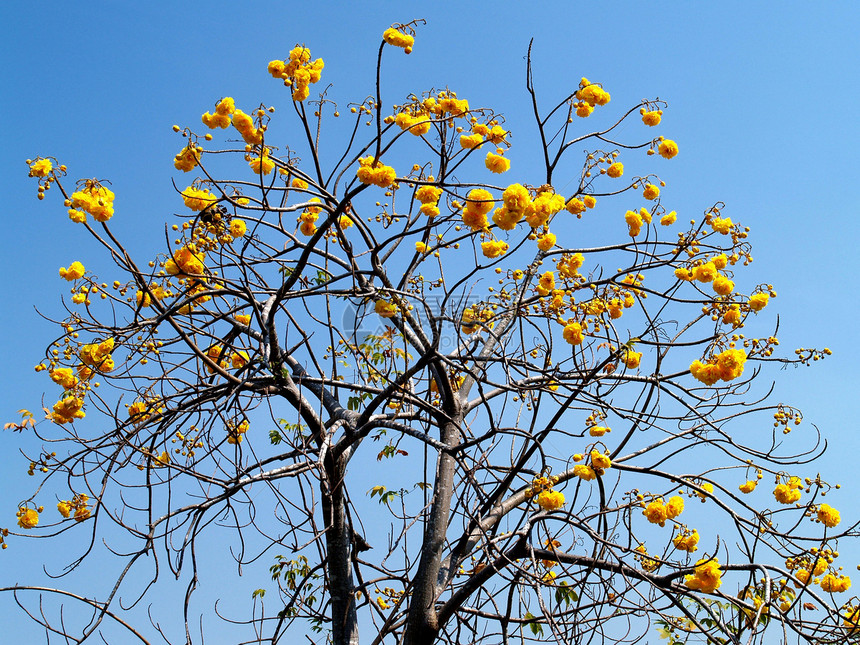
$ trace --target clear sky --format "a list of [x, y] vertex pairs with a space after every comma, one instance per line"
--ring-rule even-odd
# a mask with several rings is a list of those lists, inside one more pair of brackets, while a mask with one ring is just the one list
[[[145, 252], [157, 243], [176, 205], [172, 159], [181, 146], [172, 123], [192, 124], [222, 96], [233, 95], [239, 105], [271, 104], [287, 107], [288, 95], [265, 71], [268, 60], [284, 57], [298, 41], [326, 60], [324, 80], [333, 84], [332, 97], [344, 102], [363, 99], [372, 89], [375, 55], [382, 31], [392, 22], [426, 18], [411, 56], [390, 60], [392, 99], [432, 86], [450, 86], [475, 105], [490, 105], [506, 115], [524, 164], [533, 131], [524, 92], [524, 54], [532, 37], [537, 86], [547, 102], [570, 91], [582, 75], [605, 84], [616, 110], [656, 96], [669, 102], [662, 132], [679, 142], [681, 152], [666, 177], [681, 216], [695, 217], [719, 199], [727, 204], [725, 214], [750, 226], [755, 261], [751, 269], [760, 281], [773, 283], [779, 295], [767, 311], [779, 314], [782, 349], [790, 355], [794, 347], [829, 346], [835, 355], [815, 367], [776, 372], [778, 399], [798, 405], [829, 439], [830, 451], [820, 467], [831, 481], [853, 482], [859, 444], [854, 413], [857, 300], [850, 267], [856, 260], [857, 174], [860, 169], [860, 121], [857, 117], [860, 7], [856, 2], [509, 2], [408, 3], [398, 2], [146, 2], [8, 2], [0, 5], [0, 55], [4, 68], [0, 137], [0, 175], [7, 202], [4, 215], [2, 345], [6, 376], [0, 396], [0, 421], [15, 421], [17, 408], [40, 409], [47, 379], [32, 371], [55, 332], [39, 315], [62, 317], [59, 295], [67, 291], [56, 269], [96, 251], [67, 217], [55, 193], [40, 203], [23, 160], [39, 155], [56, 157], [69, 167], [70, 176], [110, 179], [117, 197], [113, 229]], [[14, 525], [17, 500], [27, 496], [34, 482], [17, 450], [34, 447], [26, 437], [3, 433], [1, 527]], [[0, 586], [16, 581], [36, 581], [41, 544], [28, 544], [18, 538], [0, 557]], [[843, 517], [860, 518], [860, 497], [843, 495]], [[16, 610], [8, 598], [0, 598], [0, 624], [10, 625]]]

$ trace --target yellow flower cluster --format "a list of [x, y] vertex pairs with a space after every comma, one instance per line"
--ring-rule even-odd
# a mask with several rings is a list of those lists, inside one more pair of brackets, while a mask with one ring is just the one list
[[461, 317], [461, 329], [464, 334], [472, 334], [484, 327], [492, 329], [495, 323], [491, 320], [494, 314], [490, 308], [484, 308], [474, 305], [465, 309]]
[[58, 512], [65, 518], [69, 518], [73, 516], [76, 522], [83, 522], [91, 516], [91, 510], [88, 504], [89, 497], [85, 494], [76, 494], [72, 500], [66, 500], [60, 501], [57, 505]]
[[673, 519], [679, 516], [684, 510], [684, 500], [679, 496], [674, 496], [670, 498], [668, 503], [664, 503], [663, 498], [658, 498], [650, 502], [645, 508], [643, 514], [650, 523], [658, 524], [663, 528], [667, 519]]
[[82, 409], [84, 401], [82, 397], [74, 396], [67, 396], [56, 402], [52, 407], [52, 411], [49, 416], [52, 421], [60, 425], [68, 423], [72, 423], [75, 419], [81, 419], [86, 416]]
[[492, 259], [499, 257], [507, 252], [509, 246], [506, 242], [498, 240], [489, 240], [481, 243], [482, 254], [486, 257]]
[[545, 511], [552, 511], [562, 508], [565, 502], [564, 496], [562, 492], [551, 490], [546, 491], [542, 491], [537, 498], [538, 505]]
[[399, 30], [393, 27], [390, 27], [383, 32], [383, 39], [387, 44], [404, 49], [405, 53], [407, 54], [411, 53], [414, 43], [414, 37]]
[[198, 189], [192, 186], [189, 186], [181, 193], [185, 206], [194, 211], [202, 211], [217, 202], [217, 197], [209, 191], [204, 189]]
[[565, 206], [566, 210], [580, 218], [586, 209], [594, 208], [596, 205], [596, 199], [590, 195], [586, 195], [581, 199], [574, 197], [567, 201]]
[[175, 251], [172, 257], [165, 261], [164, 268], [168, 275], [176, 275], [182, 277], [192, 275], [202, 275], [205, 271], [205, 253], [197, 248], [194, 244], [188, 244]]
[[800, 500], [803, 483], [799, 477], [791, 476], [787, 483], [779, 483], [774, 490], [774, 496], [777, 501], [783, 504], [792, 504]]
[[269, 149], [265, 146], [262, 151], [261, 156], [249, 158], [249, 165], [255, 174], [260, 174], [267, 175], [271, 173], [275, 165], [269, 156]]
[[524, 209], [524, 218], [531, 228], [536, 229], [546, 225], [550, 217], [563, 209], [566, 203], [564, 197], [550, 190], [546, 190], [539, 193], [535, 199]]
[[234, 445], [242, 442], [245, 434], [249, 428], [249, 420], [243, 420], [239, 423], [229, 422], [226, 427], [227, 433], [227, 442]]
[[256, 126], [252, 117], [241, 110], [235, 109], [232, 115], [232, 123], [234, 127], [242, 136], [246, 144], [251, 145], [258, 145], [262, 144], [263, 138], [263, 129]]
[[311, 54], [309, 49], [303, 46], [297, 45], [290, 52], [289, 61], [274, 60], [269, 63], [267, 68], [269, 73], [275, 78], [283, 79], [285, 85], [292, 86], [292, 98], [296, 101], [304, 101], [309, 95], [309, 84], [315, 84], [320, 80], [322, 71], [324, 67], [324, 62], [321, 58], [311, 61]]
[[817, 517], [819, 521], [829, 528], [833, 528], [839, 524], [841, 520], [840, 513], [834, 508], [826, 504], [821, 504], [818, 509], [817, 513]]
[[495, 202], [490, 192], [484, 189], [478, 188], [470, 191], [467, 196], [465, 208], [462, 213], [462, 221], [474, 231], [480, 231], [488, 226], [487, 214], [492, 210]]
[[389, 186], [394, 183], [397, 174], [394, 168], [380, 163], [376, 163], [373, 156], [368, 156], [359, 159], [359, 167], [357, 171], [357, 176], [360, 181], [365, 184], [378, 186], [384, 188]]
[[[308, 206], [300, 215], [297, 221], [300, 225], [300, 230], [303, 235], [307, 236], [311, 236], [316, 232], [317, 228], [315, 224], [322, 210], [321, 206]], [[315, 197], [308, 200], [311, 202], [320, 202], [319, 198]]]
[[584, 339], [582, 325], [574, 320], [569, 320], [563, 329], [563, 339], [572, 346], [581, 345]]
[[696, 551], [700, 537], [697, 530], [693, 529], [693, 531], [685, 530], [677, 534], [673, 539], [673, 544], [676, 549], [692, 553]]
[[202, 115], [202, 122], [211, 129], [219, 128], [226, 129], [231, 123], [231, 118], [236, 109], [233, 97], [225, 97], [216, 104], [215, 114], [210, 114], [208, 111]]
[[618, 178], [622, 176], [624, 171], [624, 165], [620, 162], [613, 162], [606, 170], [606, 175], [612, 178]]
[[717, 558], [699, 560], [696, 564], [694, 574], [685, 576], [685, 583], [688, 588], [706, 593], [711, 593], [721, 586], [721, 572]]
[[558, 482], [558, 477], [548, 476], [540, 476], [533, 479], [531, 488], [526, 492], [526, 496], [530, 498], [537, 495], [537, 504], [544, 510], [549, 511], [557, 510], [563, 506], [565, 502], [564, 496], [561, 492], [553, 490], [553, 485]]
[[[98, 343], [84, 345], [80, 350], [80, 358], [84, 366], [89, 366], [103, 373], [108, 373], [114, 370], [115, 365], [112, 355], [115, 345], [114, 338], [109, 338]], [[87, 379], [93, 374], [89, 373], [83, 373], [79, 368], [79, 374], [82, 378]]]
[[28, 176], [32, 177], [41, 178], [47, 177], [53, 170], [52, 162], [48, 159], [38, 159], [29, 164], [29, 169]]
[[640, 113], [644, 124], [650, 127], [656, 126], [660, 123], [662, 115], [662, 110], [647, 110], [644, 108], [640, 108]]
[[[430, 217], [434, 217], [439, 214], [438, 202], [442, 193], [442, 189], [431, 185], [423, 185], [415, 190], [415, 198], [421, 203], [420, 212]], [[426, 181], [432, 181], [434, 177], [430, 176]]]
[[39, 514], [37, 510], [32, 508], [20, 507], [17, 513], [16, 512], [18, 526], [24, 529], [31, 529], [37, 526], [39, 521]]
[[82, 277], [85, 273], [85, 268], [80, 261], [75, 261], [67, 268], [62, 266], [59, 270], [59, 276], [68, 281], [73, 281]]
[[198, 165], [202, 150], [190, 142], [189, 145], [183, 148], [180, 152], [175, 155], [174, 162], [174, 167], [178, 170], [185, 172], [188, 172], [194, 169]]
[[581, 78], [580, 87], [575, 96], [580, 101], [574, 104], [577, 116], [585, 118], [591, 114], [595, 106], [602, 106], [607, 104], [610, 100], [610, 95], [599, 85], [590, 83], [587, 78]]
[[847, 591], [851, 586], [851, 581], [849, 576], [841, 575], [835, 575], [829, 573], [822, 577], [820, 584], [822, 590], [831, 593], [838, 593]]
[[69, 218], [76, 223], [82, 223], [86, 221], [86, 213], [89, 213], [97, 222], [106, 222], [113, 216], [114, 212], [113, 202], [115, 197], [114, 193], [95, 180], [86, 180], [82, 189], [71, 193], [71, 208], [68, 212]]
[[670, 159], [674, 157], [678, 154], [679, 150], [677, 143], [673, 140], [665, 139], [659, 144], [658, 149], [659, 154], [666, 159]]
[[703, 363], [697, 359], [691, 364], [690, 369], [692, 376], [709, 387], [719, 380], [728, 382], [740, 376], [743, 372], [747, 356], [743, 349], [726, 349], [716, 356]]
[[739, 490], [744, 494], [748, 494], [754, 491], [757, 485], [758, 481], [756, 480], [749, 480], [739, 486]]
[[403, 112], [399, 113], [395, 118], [395, 122], [402, 130], [407, 131], [416, 136], [420, 136], [428, 133], [431, 127], [432, 122], [426, 111], [420, 105], [411, 111]]
[[510, 169], [511, 161], [503, 156], [503, 148], [497, 148], [495, 152], [488, 152], [485, 161], [486, 168], [492, 172], [498, 174], [504, 173]]
[[380, 299], [375, 302], [374, 310], [381, 318], [389, 318], [393, 317], [397, 314], [399, 309], [397, 305], [391, 302], [389, 302], [383, 299]]

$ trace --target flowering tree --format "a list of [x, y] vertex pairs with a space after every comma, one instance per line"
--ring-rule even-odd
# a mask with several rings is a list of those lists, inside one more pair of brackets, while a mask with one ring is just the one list
[[[780, 359], [774, 335], [745, 336], [776, 293], [769, 283], [740, 287], [752, 259], [747, 230], [715, 204], [699, 218], [680, 223], [654, 170], [679, 154], [676, 142], [654, 134], [667, 104], [649, 99], [619, 114], [606, 128], [588, 131], [589, 115], [609, 109], [610, 93], [585, 78], [555, 105], [544, 108], [532, 83], [530, 51], [526, 81], [544, 164], [538, 172], [510, 166], [509, 151], [517, 129], [494, 110], [476, 107], [447, 88], [412, 94], [394, 106], [384, 92], [383, 58], [414, 46], [414, 22], [384, 31], [373, 97], [347, 105], [344, 117], [326, 91], [310, 99], [324, 66], [302, 45], [267, 67], [289, 90], [299, 137], [288, 145], [275, 133], [274, 108], [263, 105], [244, 113], [230, 97], [219, 99], [197, 127], [173, 127], [184, 140], [173, 166], [195, 179], [177, 193], [186, 208], [157, 255], [138, 262], [110, 229], [115, 197], [105, 180], [66, 181], [68, 169], [50, 156], [27, 161], [41, 200], [49, 190], [61, 192], [71, 221], [86, 228], [113, 261], [115, 273], [102, 281], [77, 260], [59, 270], [73, 294], [59, 335], [36, 368], [53, 380], [57, 401], [38, 424], [29, 412], [7, 428], [35, 433], [46, 447], [31, 459], [29, 474], [43, 477], [33, 497], [19, 503], [17, 528], [3, 530], [3, 547], [15, 547], [13, 537], [86, 532], [88, 541], [70, 569], [83, 565], [102, 541], [123, 564], [109, 595], [96, 600], [58, 589], [38, 589], [90, 608], [93, 617], [76, 633], [61, 616], [27, 605], [28, 586], [7, 588], [48, 632], [83, 641], [115, 622], [125, 631], [125, 641], [195, 642], [190, 598], [198, 584], [212, 584], [200, 545], [216, 530], [240, 567], [266, 561], [272, 580], [256, 580], [247, 617], [223, 616], [247, 629], [247, 642], [285, 643], [303, 634], [314, 642], [366, 643], [633, 641], [657, 627], [672, 642], [759, 642], [774, 630], [787, 639], [840, 643], [854, 638], [860, 612], [837, 562], [839, 540], [857, 534], [823, 498], [832, 487], [820, 477], [803, 478], [821, 452], [818, 437], [790, 450], [782, 439], [803, 418], [796, 408], [772, 401], [756, 381], [769, 362], [807, 364], [830, 352], [805, 349]], [[182, 626], [132, 625], [117, 594], [132, 580], [148, 579], [136, 605], [160, 588], [166, 572], [189, 577]], [[320, 143], [323, 133], [344, 123], [342, 147], [334, 153]], [[619, 141], [620, 126], [639, 121], [640, 141]]]

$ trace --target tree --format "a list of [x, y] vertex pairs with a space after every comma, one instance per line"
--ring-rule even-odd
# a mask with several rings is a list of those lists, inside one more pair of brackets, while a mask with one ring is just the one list
[[[6, 428], [35, 433], [47, 446], [30, 463], [43, 476], [32, 498], [20, 502], [15, 536], [88, 535], [70, 570], [97, 558], [102, 541], [124, 565], [106, 597], [95, 600], [57, 588], [6, 587], [48, 632], [84, 641], [113, 620], [129, 639], [195, 642], [191, 594], [205, 582], [198, 551], [213, 530], [230, 541], [238, 570], [268, 560], [275, 595], [257, 588], [250, 617], [217, 612], [247, 628], [246, 642], [282, 643], [303, 633], [315, 642], [384, 642], [631, 641], [657, 627], [673, 642], [760, 642], [776, 630], [795, 641], [844, 642], [855, 638], [859, 608], [840, 599], [851, 583], [835, 565], [839, 540], [857, 535], [823, 499], [832, 486], [800, 471], [824, 452], [819, 437], [789, 450], [782, 438], [803, 419], [798, 409], [772, 400], [758, 378], [769, 364], [810, 364], [830, 352], [807, 349], [779, 358], [775, 333], [746, 337], [776, 293], [770, 283], [736, 288], [752, 259], [747, 230], [714, 205], [687, 226], [663, 205], [656, 167], [679, 154], [676, 142], [658, 135], [627, 143], [620, 134], [640, 119], [643, 134], [660, 124], [665, 101], [643, 100], [603, 129], [582, 132], [594, 110], [609, 111], [610, 93], [586, 79], [549, 109], [541, 107], [528, 60], [526, 82], [545, 168], [533, 178], [506, 157], [516, 132], [499, 112], [472, 106], [450, 89], [431, 89], [387, 107], [382, 58], [413, 47], [416, 21], [386, 29], [379, 49], [375, 92], [342, 117], [327, 88], [310, 101], [324, 64], [301, 44], [267, 70], [289, 88], [301, 142], [277, 136], [274, 108], [262, 105], [245, 113], [227, 96], [202, 116], [204, 127], [173, 127], [185, 139], [173, 166], [198, 178], [176, 188], [185, 208], [156, 257], [138, 262], [110, 229], [114, 196], [106, 180], [66, 181], [68, 169], [50, 156], [27, 161], [41, 197], [59, 189], [71, 219], [102, 245], [121, 279], [102, 281], [77, 261], [59, 270], [74, 294], [39, 369], [61, 388], [43, 423], [28, 413]], [[130, 624], [118, 592], [146, 576], [136, 607], [163, 586], [166, 571], [188, 580], [182, 628]], [[33, 589], [90, 607], [92, 617], [77, 631], [59, 614], [26, 604]], [[328, 132], [344, 133], [339, 151], [322, 142]], [[756, 488], [764, 478], [775, 480], [773, 494]], [[747, 430], [763, 416], [772, 430]]]

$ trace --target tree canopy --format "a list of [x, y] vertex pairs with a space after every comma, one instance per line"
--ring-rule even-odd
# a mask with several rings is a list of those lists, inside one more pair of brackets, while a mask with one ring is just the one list
[[[835, 486], [811, 472], [825, 445], [815, 429], [789, 435], [804, 417], [764, 385], [774, 367], [819, 361], [829, 349], [782, 352], [768, 307], [777, 290], [754, 274], [749, 230], [720, 203], [704, 205], [700, 217], [678, 216], [660, 171], [684, 157], [677, 142], [659, 133], [666, 102], [655, 97], [616, 111], [608, 87], [587, 78], [547, 104], [532, 79], [530, 49], [523, 79], [535, 137], [494, 109], [469, 104], [467, 88], [424, 88], [402, 98], [385, 92], [385, 59], [412, 52], [419, 20], [384, 30], [369, 96], [340, 102], [325, 84], [324, 60], [300, 43], [266, 71], [286, 88], [290, 109], [238, 105], [229, 95], [213, 100], [199, 122], [172, 128], [183, 141], [173, 161], [178, 212], [165, 226], [164, 246], [140, 260], [110, 228], [124, 208], [106, 178], [79, 179], [54, 156], [27, 160], [39, 199], [61, 193], [71, 225], [84, 227], [113, 264], [110, 276], [98, 276], [76, 257], [58, 271], [71, 289], [39, 370], [47, 374], [55, 400], [41, 422], [28, 410], [6, 429], [36, 434], [45, 447], [30, 457], [30, 473], [40, 475], [33, 496], [18, 505], [17, 525], [3, 530], [3, 549], [20, 537], [87, 536], [81, 552], [70, 556], [70, 572], [110, 554], [123, 565], [106, 596], [94, 600], [62, 588], [5, 587], [49, 633], [78, 642], [118, 628], [126, 642], [203, 642], [190, 602], [195, 591], [266, 562], [268, 573], [251, 592], [231, 583], [213, 613], [244, 632], [245, 643], [285, 643], [302, 636], [319, 643], [632, 642], [658, 629], [670, 642], [761, 643], [767, 638], [821, 642], [857, 640], [860, 609], [838, 560], [838, 541], [858, 534], [824, 498]], [[185, 604], [174, 615], [129, 619], [172, 580], [185, 580]], [[200, 544], [228, 542], [233, 560], [203, 570]], [[520, 169], [509, 158], [511, 146], [537, 146], [544, 167]], [[63, 604], [88, 617], [80, 628], [64, 619]], [[614, 115], [607, 127], [588, 127], [595, 111]], [[249, 614], [237, 615], [236, 597], [253, 600]]]

